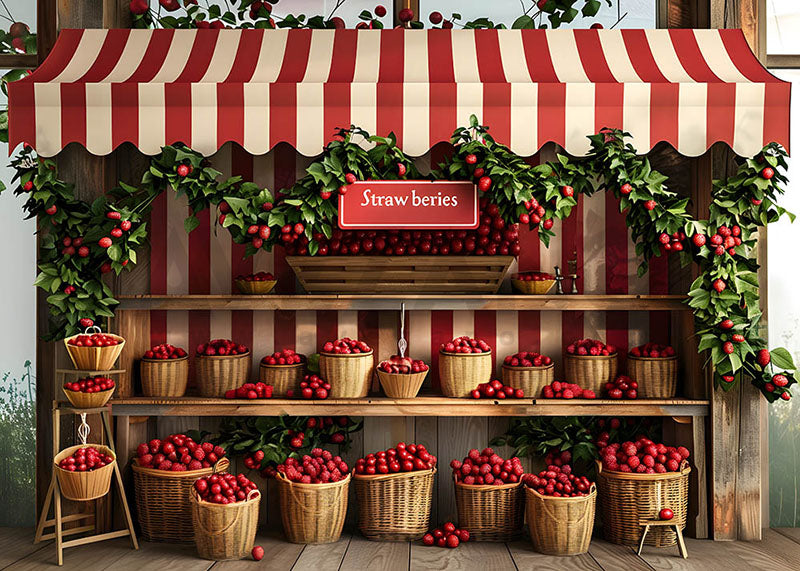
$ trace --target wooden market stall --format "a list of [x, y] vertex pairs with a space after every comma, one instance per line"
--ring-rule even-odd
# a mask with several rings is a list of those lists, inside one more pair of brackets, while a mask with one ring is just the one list
[[[155, 201], [149, 224], [149, 250], [140, 252], [135, 269], [112, 279], [119, 305], [109, 328], [127, 340], [118, 367], [122, 370], [112, 404], [118, 455], [125, 460], [142, 440], [190, 429], [214, 430], [221, 417], [292, 415], [349, 415], [366, 419], [348, 457], [354, 459], [404, 440], [421, 442], [442, 459], [456, 458], [507, 430], [509, 416], [658, 417], [666, 436], [688, 444], [693, 465], [688, 533], [695, 537], [756, 539], [762, 526], [762, 475], [753, 460], [762, 457], [760, 397], [738, 392], [716, 394], [697, 348], [692, 310], [685, 303], [694, 270], [665, 257], [655, 258], [646, 277], [636, 277], [638, 259], [612, 195], [581, 197], [572, 216], [556, 224], [550, 249], [540, 246], [536, 232], [523, 232], [511, 272], [577, 267], [576, 294], [530, 296], [513, 294], [507, 279], [497, 292], [485, 293], [304, 293], [282, 248], [241, 260], [244, 248], [215, 226], [215, 212], [202, 211], [197, 228], [186, 237], [182, 224], [189, 211], [185, 200], [162, 194]], [[732, 153], [751, 157], [773, 140], [788, 146], [788, 86], [764, 71], [739, 30], [518, 31], [116, 30], [63, 29], [50, 55], [29, 79], [11, 85], [11, 143], [28, 142], [41, 157], [56, 156], [63, 173], [80, 182], [78, 193], [86, 198], [102, 194], [117, 178], [134, 184], [163, 146], [181, 142], [207, 156], [218, 170], [278, 191], [294, 183], [330, 139], [335, 128], [352, 124], [378, 135], [396, 134], [399, 147], [425, 172], [442, 159], [452, 132], [475, 114], [497, 140], [534, 165], [555, 159], [558, 148], [578, 157], [590, 151], [587, 136], [607, 126], [631, 132], [633, 145], [670, 178], [669, 187], [689, 199], [697, 217], [709, 206], [712, 177], [728, 170]], [[355, 399], [239, 401], [219, 398], [142, 396], [137, 361], [152, 344], [167, 341], [191, 349], [213, 337], [232, 338], [250, 347], [256, 358], [287, 347], [311, 354], [325, 341], [347, 336], [365, 340], [375, 349], [377, 362], [395, 353], [403, 303], [410, 354], [431, 364], [431, 374], [419, 398], [398, 400], [383, 397], [376, 381], [369, 396]], [[673, 345], [680, 356], [679, 388], [674, 399], [548, 401], [531, 394], [519, 401], [468, 400], [440, 395], [437, 371], [439, 345], [460, 334], [486, 339], [495, 350], [493, 366], [498, 373], [504, 355], [531, 348], [554, 356], [561, 376], [561, 352], [568, 343], [583, 337], [605, 338], [624, 349], [651, 340]], [[59, 393], [50, 370], [67, 365], [63, 345], [40, 343], [39, 412]], [[278, 293], [250, 296], [235, 294], [233, 277], [261, 270], [275, 273]], [[453, 482], [442, 476], [435, 486], [434, 521], [454, 515]], [[49, 472], [48, 420], [40, 415], [39, 491]], [[277, 522], [274, 494], [265, 500], [268, 522]], [[99, 506], [95, 517], [104, 518], [107, 507]]]

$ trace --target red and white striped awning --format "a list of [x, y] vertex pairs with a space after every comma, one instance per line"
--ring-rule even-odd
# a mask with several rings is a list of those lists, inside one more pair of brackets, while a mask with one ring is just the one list
[[545, 142], [556, 142], [573, 155], [584, 155], [590, 147], [586, 136], [604, 127], [619, 127], [633, 134], [633, 145], [642, 153], [665, 140], [685, 155], [701, 155], [713, 142], [724, 141], [739, 155], [751, 156], [771, 141], [788, 147], [790, 86], [765, 70], [751, 52], [740, 30], [367, 30], [114, 30], [62, 30], [52, 54], [32, 75], [10, 85], [10, 148], [27, 141], [43, 156], [54, 155], [70, 142], [78, 142], [97, 155], [107, 154], [123, 142], [131, 142], [148, 155], [158, 153], [161, 146], [180, 141], [205, 154], [212, 154], [227, 141], [234, 141], [253, 154], [264, 154], [279, 142], [288, 142], [304, 155], [318, 155], [337, 127], [355, 124], [375, 134], [395, 133], [403, 150], [412, 155], [423, 154], [476, 114], [498, 141], [506, 143], [519, 155], [533, 155]]

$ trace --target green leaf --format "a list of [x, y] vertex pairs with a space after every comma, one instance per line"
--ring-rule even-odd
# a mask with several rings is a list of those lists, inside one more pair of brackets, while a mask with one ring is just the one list
[[794, 371], [796, 368], [791, 355], [785, 348], [780, 347], [770, 351], [771, 361], [774, 367], [789, 371]]
[[184, 220], [184, 228], [187, 233], [190, 233], [198, 227], [199, 227], [200, 223], [199, 219], [195, 215], [191, 215]]

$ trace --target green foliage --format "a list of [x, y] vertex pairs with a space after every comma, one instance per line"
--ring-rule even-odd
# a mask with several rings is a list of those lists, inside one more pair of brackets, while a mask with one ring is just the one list
[[36, 432], [35, 380], [32, 374], [30, 361], [25, 361], [24, 366], [25, 371], [19, 379], [13, 378], [10, 372], [3, 373], [0, 387], [0, 454], [4, 461], [0, 465], [0, 505], [4, 507], [0, 521], [1, 526], [32, 526], [35, 520], [34, 506], [35, 502]]

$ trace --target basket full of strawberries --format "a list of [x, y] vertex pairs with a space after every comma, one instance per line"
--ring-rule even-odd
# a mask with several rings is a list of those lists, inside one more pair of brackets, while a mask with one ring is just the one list
[[[102, 333], [99, 327], [90, 324], [84, 333], [65, 338], [64, 342], [68, 353], [76, 369], [87, 371], [106, 371], [112, 369], [124, 346], [125, 342], [124, 338], [114, 334]], [[80, 320], [84, 322], [92, 324], [92, 320]]]
[[55, 471], [61, 494], [68, 499], [79, 501], [86, 501], [100, 498], [108, 493], [116, 459], [114, 452], [108, 447], [96, 444], [88, 445], [83, 444], [70, 447], [63, 450], [54, 458]]
[[365, 342], [346, 337], [338, 340], [325, 342], [321, 350], [319, 360], [320, 376], [331, 385], [330, 396], [334, 398], [361, 398], [368, 395], [374, 364], [373, 350]]
[[638, 383], [640, 395], [645, 398], [670, 398], [675, 396], [677, 387], [678, 367], [678, 361], [676, 353], [672, 346], [650, 342], [632, 349], [628, 355], [627, 367], [629, 376]]
[[504, 383], [513, 387], [522, 389], [525, 394], [534, 396], [539, 394], [544, 386], [554, 382], [554, 362], [550, 357], [534, 351], [522, 351], [515, 354], [506, 356], [503, 361], [502, 371]]
[[140, 363], [140, 370], [143, 396], [166, 397], [180, 397], [185, 394], [188, 382], [189, 360], [188, 354], [183, 348], [167, 343], [160, 343], [145, 352]]
[[394, 355], [379, 364], [376, 370], [379, 381], [384, 392], [389, 398], [414, 398], [418, 393], [430, 368], [422, 360], [415, 360], [406, 356]]
[[245, 345], [226, 339], [215, 339], [197, 346], [195, 363], [196, 367], [196, 377], [198, 392], [202, 397], [222, 397], [228, 390], [235, 389], [243, 384], [248, 378], [250, 371], [250, 351]]
[[63, 391], [72, 405], [77, 408], [97, 408], [105, 406], [113, 394], [116, 386], [115, 381], [109, 377], [99, 376], [94, 376], [66, 382], [63, 387]]
[[439, 374], [442, 393], [449, 397], [468, 397], [476, 386], [490, 381], [493, 374], [492, 349], [485, 341], [464, 336], [463, 335], [441, 345], [439, 353]]
[[600, 394], [606, 383], [612, 381], [617, 373], [618, 363], [616, 347], [598, 340], [590, 339], [580, 339], [568, 345], [565, 350], [564, 359], [564, 380], [569, 383], [577, 384], [584, 389], [590, 389], [596, 394]]
[[273, 387], [273, 391], [276, 396], [286, 396], [289, 391], [297, 392], [300, 388], [300, 384], [303, 379], [306, 360], [305, 355], [299, 354], [292, 349], [287, 348], [262, 358], [259, 370], [259, 380]]

